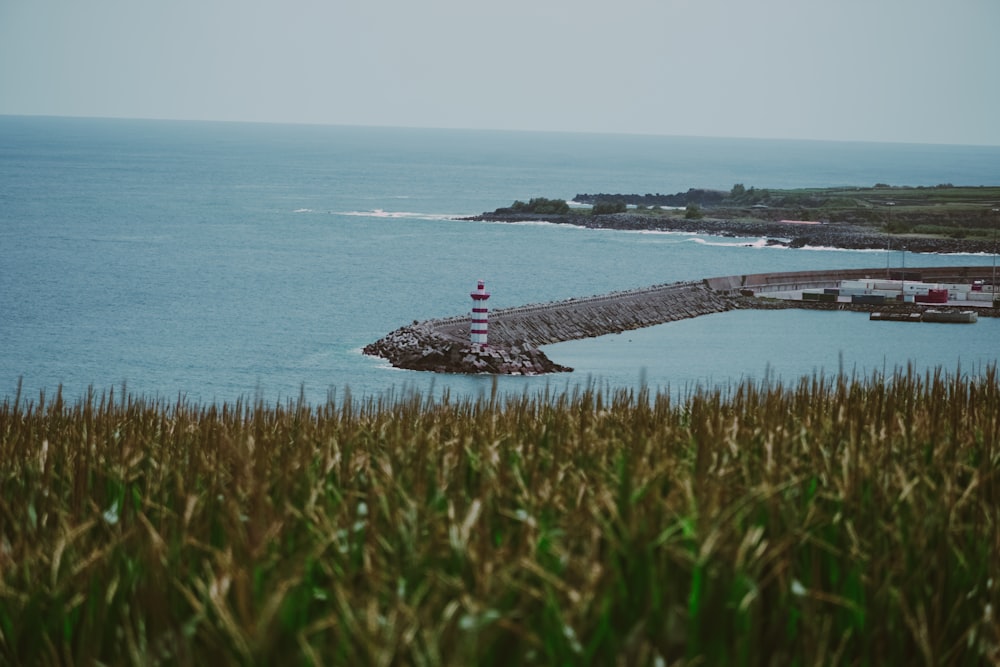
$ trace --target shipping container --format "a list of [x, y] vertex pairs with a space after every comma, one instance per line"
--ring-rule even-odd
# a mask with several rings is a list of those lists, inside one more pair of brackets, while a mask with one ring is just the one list
[[944, 289], [930, 289], [927, 294], [920, 294], [916, 295], [916, 301], [923, 303], [947, 303], [948, 299], [948, 290]]
[[860, 294], [852, 296], [851, 301], [852, 303], [863, 304], [884, 304], [886, 300], [886, 296], [879, 294]]

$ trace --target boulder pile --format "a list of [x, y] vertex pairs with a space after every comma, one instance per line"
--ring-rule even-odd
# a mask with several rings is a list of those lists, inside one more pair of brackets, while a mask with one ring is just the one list
[[440, 335], [427, 323], [402, 327], [364, 348], [364, 354], [386, 358], [395, 368], [446, 373], [517, 375], [537, 375], [556, 372], [567, 372], [573, 369], [552, 362], [541, 350], [527, 345], [494, 345], [482, 346]]

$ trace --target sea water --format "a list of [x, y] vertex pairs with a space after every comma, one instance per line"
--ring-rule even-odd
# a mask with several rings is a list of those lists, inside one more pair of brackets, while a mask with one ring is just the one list
[[[114, 388], [149, 397], [204, 402], [309, 400], [418, 391], [464, 396], [491, 391], [493, 378], [404, 372], [360, 353], [362, 346], [411, 321], [466, 313], [476, 279], [485, 280], [497, 308], [706, 277], [767, 271], [899, 266], [904, 258], [881, 251], [770, 248], [758, 239], [726, 239], [688, 234], [588, 230], [558, 225], [467, 222], [457, 219], [535, 196], [570, 198], [580, 192], [671, 193], [697, 187], [728, 189], [735, 183], [762, 188], [1000, 183], [1000, 147], [883, 144], [90, 119], [0, 117], [0, 397], [52, 395], [59, 387], [68, 398]], [[976, 372], [997, 359], [998, 321], [986, 318], [971, 326], [868, 322], [861, 313], [729, 312], [606, 337], [547, 346], [548, 355], [575, 372], [535, 378], [500, 377], [500, 390], [518, 392], [594, 384], [604, 387], [682, 388], [845, 371], [868, 374], [906, 366]], [[990, 264], [990, 256], [923, 255], [906, 257], [906, 265]]]

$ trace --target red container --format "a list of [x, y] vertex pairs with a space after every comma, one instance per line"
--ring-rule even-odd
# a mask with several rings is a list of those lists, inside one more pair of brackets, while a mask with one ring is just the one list
[[920, 294], [916, 295], [915, 300], [922, 303], [936, 303], [940, 304], [947, 303], [948, 299], [948, 289], [930, 289], [927, 294]]

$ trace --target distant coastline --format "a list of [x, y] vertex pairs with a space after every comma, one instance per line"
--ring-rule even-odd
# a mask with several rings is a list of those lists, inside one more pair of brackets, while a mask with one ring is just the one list
[[579, 206], [572, 207], [564, 200], [535, 199], [463, 219], [475, 221], [508, 222], [540, 221], [597, 229], [678, 232], [736, 238], [763, 238], [771, 245], [794, 248], [827, 247], [846, 249], [888, 249], [924, 253], [952, 253], [993, 254], [997, 248], [997, 229], [1000, 225], [1000, 187], [956, 187], [946, 183], [932, 188], [896, 187], [879, 184], [871, 188], [834, 188], [791, 190], [760, 190], [737, 184], [730, 192], [698, 189], [672, 195], [600, 194], [577, 194], [572, 201]]

